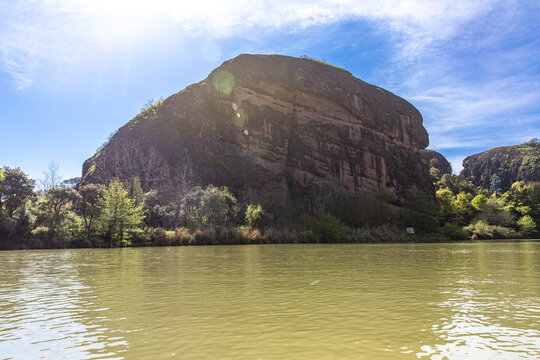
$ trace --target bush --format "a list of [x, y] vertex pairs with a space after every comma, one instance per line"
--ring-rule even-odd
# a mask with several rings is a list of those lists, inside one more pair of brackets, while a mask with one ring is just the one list
[[230, 193], [226, 187], [217, 188], [209, 184], [205, 190], [197, 186], [184, 197], [182, 206], [186, 219], [186, 223], [190, 229], [215, 227], [214, 228], [226, 227], [234, 223], [236, 219], [237, 209], [235, 197]]
[[465, 229], [471, 233], [473, 239], [496, 239], [514, 238], [518, 236], [517, 232], [515, 230], [501, 226], [487, 224], [480, 220], [475, 223], [468, 226]]
[[[128, 229], [128, 236], [130, 240], [132, 246], [147, 246], [152, 245], [150, 238], [149, 231], [147, 230], [142, 229], [138, 228]], [[100, 239], [99, 243], [96, 245], [100, 246], [104, 246], [104, 242]]]
[[466, 230], [461, 226], [453, 223], [448, 223], [448, 222], [444, 224], [444, 226], [440, 228], [440, 233], [449, 238], [453, 240], [462, 240], [469, 239], [470, 237], [469, 232]]
[[170, 244], [173, 245], [189, 245], [191, 240], [193, 239], [193, 236], [186, 228], [182, 227], [183, 228], [178, 228], [173, 234], [169, 235], [168, 234]]
[[314, 235], [322, 242], [337, 242], [341, 239], [344, 234], [343, 224], [342, 224], [341, 220], [335, 217], [328, 212], [320, 212], [315, 215], [312, 223], [312, 227]]
[[536, 225], [534, 221], [531, 216], [527, 215], [525, 215], [517, 221], [517, 224], [522, 235], [528, 235], [532, 234], [536, 232]]
[[252, 228], [261, 229], [261, 230], [270, 225], [273, 219], [273, 216], [265, 211], [260, 204], [255, 205], [250, 203], [247, 207], [245, 217], [245, 221], [248, 226]]
[[194, 238], [190, 241], [190, 245], [215, 245], [217, 244], [216, 239], [216, 233], [215, 229], [211, 228], [203, 230], [198, 229], [194, 232], [193, 237]]

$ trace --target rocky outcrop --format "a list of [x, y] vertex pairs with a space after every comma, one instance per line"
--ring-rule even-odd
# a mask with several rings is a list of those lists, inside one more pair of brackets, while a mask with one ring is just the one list
[[[382, 191], [391, 199], [398, 201], [409, 187], [415, 186], [433, 195], [428, 166], [421, 152], [428, 144], [428, 135], [422, 124], [422, 117], [416, 108], [400, 97], [356, 78], [346, 71], [312, 59], [272, 55], [241, 55], [217, 67], [207, 78], [164, 100], [161, 105], [151, 107], [119, 129], [101, 151], [85, 162], [83, 170], [84, 182], [103, 182], [112, 176], [127, 177], [138, 174], [145, 188], [181, 187], [187, 164], [195, 169], [197, 184], [227, 185], [240, 199], [251, 199], [271, 196], [278, 199], [291, 198], [320, 183], [334, 183], [350, 194], [366, 191]], [[134, 161], [125, 161], [131, 156]]]
[[426, 160], [430, 167], [434, 167], [438, 169], [441, 175], [446, 174], [452, 174], [452, 169], [451, 165], [445, 157], [440, 153], [430, 149], [425, 149], [421, 151], [421, 152]]
[[489, 189], [492, 175], [497, 175], [501, 181], [501, 186], [504, 191], [508, 190], [514, 182], [519, 181], [531, 182], [536, 181], [540, 181], [540, 143], [533, 139], [532, 141], [519, 145], [494, 148], [478, 154], [472, 155], [464, 159], [463, 166], [460, 176], [470, 181], [476, 185]]

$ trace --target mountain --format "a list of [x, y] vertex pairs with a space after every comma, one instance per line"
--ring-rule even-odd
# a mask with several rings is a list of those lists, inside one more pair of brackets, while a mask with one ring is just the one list
[[499, 147], [476, 154], [470, 156], [464, 159], [463, 166], [460, 176], [472, 182], [476, 185], [489, 189], [492, 176], [497, 175], [501, 181], [501, 188], [505, 191], [509, 189], [514, 182], [519, 181], [531, 182], [536, 181], [540, 181], [540, 143], [535, 139], [520, 145]]
[[440, 171], [441, 175], [446, 174], [452, 174], [452, 169], [451, 165], [445, 157], [440, 153], [430, 149], [426, 149], [421, 151], [421, 152], [429, 165], [436, 168]]
[[409, 187], [415, 186], [432, 197], [434, 192], [429, 174], [429, 167], [421, 152], [429, 143], [421, 114], [413, 105], [390, 92], [356, 78], [346, 70], [312, 59], [273, 55], [239, 55], [218, 67], [205, 79], [147, 108], [121, 128], [99, 152], [85, 162], [83, 168], [83, 182], [105, 182], [114, 177], [124, 179], [139, 176], [143, 189], [157, 188], [162, 194], [173, 193], [187, 183], [226, 185], [241, 199], [252, 201], [267, 197], [282, 200], [294, 198], [322, 184], [332, 184], [351, 194], [367, 191], [384, 193], [390, 200], [399, 201]]

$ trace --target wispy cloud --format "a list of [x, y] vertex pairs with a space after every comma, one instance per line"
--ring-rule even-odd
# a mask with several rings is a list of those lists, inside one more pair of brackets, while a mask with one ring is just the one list
[[0, 2], [0, 12], [3, 16], [0, 25], [0, 68], [10, 75], [17, 87], [21, 89], [29, 87], [41, 72], [61, 69], [68, 72], [91, 63], [94, 59], [107, 56], [129, 46], [139, 46], [160, 36], [180, 37], [184, 34], [199, 35], [207, 38], [244, 37], [248, 38], [276, 30], [298, 31], [314, 25], [331, 24], [344, 21], [362, 20], [371, 22], [383, 31], [398, 37], [399, 53], [395, 55], [401, 59], [418, 58], [432, 43], [453, 37], [461, 26], [482, 13], [489, 11], [499, 1], [479, 0], [472, 2], [468, 0], [405, 0], [388, 0], [382, 3], [369, 0], [344, 0], [322, 1], [308, 0], [272, 1], [243, 0], [230, 2], [214, 0], [186, 1], [164, 0], [144, 1], [130, 0], [30, 0], [15, 2]]
[[[72, 79], [74, 74], [83, 73], [96, 66], [108, 66], [120, 58], [127, 63], [137, 55], [148, 53], [159, 39], [165, 47], [178, 45], [184, 37], [200, 39], [205, 57], [215, 59], [219, 57], [219, 48], [214, 44], [226, 39], [241, 43], [245, 40], [268, 39], [275, 33], [304, 34], [297, 39], [317, 40], [309, 29], [350, 22], [361, 23], [385, 39], [389, 53], [384, 55], [385, 65], [368, 79], [411, 101], [423, 114], [433, 148], [442, 151], [459, 168], [465, 155], [491, 147], [520, 142], [540, 135], [540, 41], [537, 37], [540, 27], [535, 15], [540, 11], [540, 4], [515, 0], [387, 0], [379, 3], [369, 0], [294, 0], [284, 1], [242, 0], [229, 2], [216, 0], [183, 1], [171, 0], [36, 0], [0, 1], [0, 70], [8, 74], [17, 89], [28, 89], [47, 79]], [[381, 49], [367, 48], [360, 50], [368, 57]], [[349, 39], [361, 38], [363, 34], [350, 34], [344, 47], [350, 46]], [[293, 42], [286, 47], [291, 50], [297, 43]]]

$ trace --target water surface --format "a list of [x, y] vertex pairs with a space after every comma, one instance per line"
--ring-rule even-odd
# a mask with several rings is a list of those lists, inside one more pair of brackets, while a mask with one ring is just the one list
[[51, 251], [0, 251], [0, 359], [371, 359], [540, 359], [540, 241], [431, 244], [283, 245], [55, 250]]

